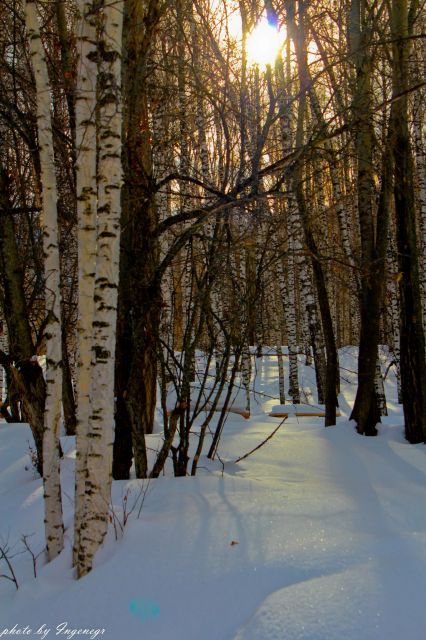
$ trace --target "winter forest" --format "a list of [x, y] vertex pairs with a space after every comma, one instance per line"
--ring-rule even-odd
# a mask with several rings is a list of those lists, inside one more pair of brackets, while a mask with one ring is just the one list
[[[0, 454], [0, 600], [0, 638], [16, 635], [196, 640], [342, 640], [423, 640], [426, 618], [420, 595], [426, 581], [426, 459], [426, 146], [426, 13], [424, 0], [101, 0], [0, 0], [0, 330]], [[417, 587], [401, 596], [407, 612], [396, 620], [399, 577]], [[382, 554], [387, 543], [401, 561], [391, 571]], [[378, 556], [381, 564], [374, 577], [359, 567]], [[118, 586], [121, 570], [139, 595]], [[114, 613], [121, 590], [128, 595], [124, 609]], [[359, 502], [357, 520], [344, 491]], [[348, 601], [361, 599], [356, 620]], [[210, 530], [224, 536], [225, 553]], [[316, 551], [323, 543], [328, 565]], [[252, 586], [247, 571], [258, 571]]]

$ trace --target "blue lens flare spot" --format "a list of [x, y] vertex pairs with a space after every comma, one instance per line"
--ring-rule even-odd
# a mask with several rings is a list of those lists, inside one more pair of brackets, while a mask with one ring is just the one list
[[129, 610], [135, 617], [139, 618], [142, 622], [149, 620], [155, 619], [159, 617], [160, 613], [160, 606], [157, 602], [145, 599], [132, 599], [129, 604]]

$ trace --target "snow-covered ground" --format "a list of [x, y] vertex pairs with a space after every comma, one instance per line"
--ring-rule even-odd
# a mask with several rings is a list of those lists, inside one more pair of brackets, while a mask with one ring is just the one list
[[[31, 554], [23, 551], [22, 535], [36, 555], [43, 549], [43, 510], [41, 481], [35, 477], [29, 458], [30, 430], [24, 425], [0, 424], [0, 541], [9, 547], [20, 590], [6, 579], [0, 579], [0, 638], [24, 637], [102, 637], [107, 639], [172, 640], [426, 640], [426, 446], [407, 444], [403, 437], [401, 409], [396, 403], [395, 381], [391, 370], [386, 379], [389, 414], [384, 420], [377, 438], [362, 438], [347, 420], [355, 390], [356, 351], [350, 348], [341, 352], [342, 379], [341, 414], [336, 427], [325, 429], [321, 418], [289, 418], [265, 445], [236, 465], [235, 459], [254, 448], [272, 432], [281, 421], [266, 414], [278, 401], [276, 359], [270, 356], [257, 361], [256, 395], [252, 397], [252, 416], [249, 420], [230, 414], [218, 449], [221, 462], [202, 459], [197, 477], [173, 479], [167, 475], [142, 486], [140, 481], [114, 482], [113, 495], [117, 537], [113, 526], [91, 574], [79, 581], [74, 580], [71, 565], [74, 448], [72, 438], [62, 440], [66, 454], [62, 472], [67, 547], [58, 559], [47, 566], [40, 555], [35, 579]], [[315, 403], [314, 371], [300, 364], [301, 378], [308, 402]], [[130, 514], [122, 535], [123, 505]], [[157, 448], [159, 435], [149, 436], [149, 447]], [[4, 561], [0, 562], [0, 573], [9, 574]]]

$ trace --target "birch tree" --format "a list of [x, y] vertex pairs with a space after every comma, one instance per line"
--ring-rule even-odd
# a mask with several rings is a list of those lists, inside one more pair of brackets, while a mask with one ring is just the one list
[[[298, 281], [296, 274], [297, 256], [300, 256], [301, 250], [300, 227], [296, 199], [290, 177], [286, 184], [288, 188], [287, 211], [289, 242], [289, 249], [287, 261], [288, 282], [286, 286], [281, 285], [281, 289], [284, 295], [283, 303], [286, 316], [289, 362], [289, 394], [294, 404], [300, 404], [300, 394], [298, 374], [296, 304], [296, 294]], [[292, 148], [293, 137], [292, 130], [292, 103], [287, 94], [287, 100], [281, 98], [280, 111], [280, 131], [283, 149], [284, 153], [289, 153]], [[282, 95], [285, 96], [285, 81], [282, 61], [278, 59], [276, 65], [276, 70]], [[287, 79], [291, 78], [289, 69], [290, 63], [290, 55], [289, 46], [287, 46]]]
[[60, 315], [60, 269], [58, 244], [57, 191], [53, 148], [52, 124], [50, 111], [51, 93], [46, 60], [40, 30], [35, 1], [29, 0], [25, 3], [25, 14], [29, 40], [29, 46], [35, 78], [37, 99], [37, 121], [42, 189], [41, 193], [43, 213], [42, 220], [45, 277], [46, 347], [46, 393], [44, 417], [43, 452], [43, 477], [46, 539], [48, 556], [50, 560], [57, 556], [63, 548], [63, 530], [60, 473], [59, 440], [61, 413], [62, 379], [61, 365], [62, 355]]
[[121, 1], [114, 4], [103, 4], [99, 13], [97, 49], [98, 73], [98, 187], [96, 245], [96, 270], [94, 294], [95, 304], [93, 326], [91, 394], [91, 408], [87, 435], [89, 439], [86, 466], [84, 473], [85, 489], [83, 519], [75, 524], [81, 529], [77, 557], [77, 574], [80, 578], [91, 570], [94, 555], [101, 544], [108, 529], [110, 494], [112, 475], [112, 452], [114, 428], [114, 364], [119, 268], [120, 218], [121, 207], [120, 200], [122, 177], [121, 148], [121, 47], [123, 7]]
[[78, 362], [78, 373], [76, 381], [77, 410], [76, 446], [77, 450], [76, 467], [74, 550], [74, 562], [76, 562], [79, 545], [81, 526], [84, 514], [85, 477], [84, 473], [87, 461], [89, 419], [91, 411], [92, 341], [92, 328], [94, 316], [94, 298], [96, 259], [96, 217], [97, 195], [96, 164], [97, 149], [96, 140], [96, 97], [98, 68], [97, 63], [97, 15], [94, 3], [82, 0], [79, 4], [79, 20], [77, 30], [77, 49], [79, 57], [75, 111], [76, 127], [76, 175], [78, 238], [78, 269], [79, 281], [77, 338]]

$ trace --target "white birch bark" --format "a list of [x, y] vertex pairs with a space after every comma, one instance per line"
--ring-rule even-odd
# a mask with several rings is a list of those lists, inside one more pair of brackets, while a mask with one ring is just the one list
[[98, 82], [99, 136], [97, 230], [97, 257], [96, 266], [94, 327], [92, 361], [91, 412], [88, 435], [89, 439], [85, 483], [85, 515], [81, 530], [77, 569], [78, 577], [84, 575], [91, 570], [94, 555], [102, 543], [108, 527], [112, 466], [112, 453], [114, 430], [114, 366], [119, 268], [120, 218], [120, 195], [122, 180], [121, 147], [122, 116], [121, 109], [121, 50], [123, 5], [121, 1], [113, 4], [104, 4], [100, 13], [102, 30], [98, 46], [99, 67]]
[[[176, 378], [177, 372], [173, 357], [173, 293], [174, 287], [172, 265], [164, 273], [161, 283], [161, 292], [163, 305], [161, 310], [160, 335], [162, 342], [162, 349], [166, 370], [166, 379]], [[155, 142], [153, 153], [154, 167], [156, 179], [161, 180], [168, 174], [168, 157], [166, 143], [168, 136], [168, 122], [164, 101], [156, 106], [153, 116], [153, 134]], [[156, 193], [156, 205], [160, 222], [171, 215], [170, 185], [166, 185]], [[168, 242], [169, 238], [167, 233], [163, 233], [160, 238], [160, 261], [166, 256], [168, 249]], [[159, 383], [162, 384], [162, 376]]]
[[[331, 144], [327, 143], [329, 147], [330, 154], [333, 158], [330, 162], [329, 168], [332, 185], [336, 211], [342, 245], [345, 256], [355, 276], [356, 276], [355, 267], [355, 263], [350, 238], [351, 232], [349, 224], [350, 224], [350, 219], [347, 211], [345, 207], [344, 202], [338, 168], [334, 163], [336, 154], [334, 152]], [[356, 283], [357, 281], [357, 277], [355, 277]]]
[[286, 284], [288, 303], [285, 309], [287, 316], [288, 349], [289, 355], [289, 393], [294, 404], [300, 404], [300, 393], [298, 375], [298, 357], [296, 305], [296, 290], [298, 283], [296, 276], [296, 258], [295, 253], [300, 247], [300, 241], [297, 236], [297, 231], [294, 227], [295, 219], [297, 215], [297, 204], [295, 199], [292, 194], [288, 199], [288, 223], [291, 248], [289, 252], [287, 261], [288, 271], [287, 286]]
[[196, 312], [195, 304], [196, 288], [194, 274], [195, 265], [194, 260], [194, 239], [190, 238], [187, 245], [187, 251], [184, 268], [184, 287], [186, 318], [187, 327], [185, 333], [186, 337], [186, 341], [184, 369], [188, 372], [189, 378], [192, 382], [195, 378], [195, 352], [192, 347], [194, 336], [194, 332], [195, 320], [194, 315]]
[[[297, 359], [297, 350], [294, 346], [296, 342], [295, 329], [295, 317], [291, 324], [291, 312], [290, 308], [292, 307], [294, 313], [294, 296], [290, 297], [289, 287], [281, 260], [279, 260], [277, 266], [277, 273], [280, 292], [283, 309], [286, 320], [287, 336], [289, 359], [289, 393], [294, 403], [300, 404], [300, 395], [298, 382]], [[296, 380], [298, 385], [295, 387]], [[292, 356], [290, 359], [290, 352]], [[290, 343], [292, 346], [290, 349]]]
[[270, 323], [272, 339], [272, 343], [276, 345], [279, 389], [280, 404], [285, 404], [285, 384], [284, 367], [282, 346], [281, 323], [282, 303], [280, 299], [280, 292], [277, 283], [278, 279], [275, 272], [271, 288], [272, 304], [272, 313], [270, 319]]
[[[207, 186], [211, 183], [210, 176], [209, 157], [205, 127], [206, 123], [204, 109], [204, 103], [202, 91], [203, 89], [199, 80], [197, 80], [196, 88], [197, 88], [195, 123], [197, 129], [198, 139], [198, 153], [200, 161], [202, 179]], [[199, 60], [201, 56], [199, 41], [199, 35], [197, 31], [197, 25], [191, 12], [190, 19], [190, 26], [193, 54], [194, 60]]]
[[97, 195], [96, 172], [96, 124], [95, 120], [97, 75], [96, 50], [96, 13], [92, 2], [81, 0], [79, 4], [79, 20], [77, 30], [77, 47], [79, 62], [77, 66], [76, 117], [76, 151], [77, 155], [76, 172], [78, 233], [78, 273], [79, 281], [77, 337], [78, 367], [76, 381], [77, 413], [76, 444], [77, 453], [76, 462], [74, 549], [74, 564], [76, 564], [82, 522], [84, 517], [85, 471], [87, 459], [88, 438], [87, 437], [91, 405], [90, 399], [91, 395], [92, 327], [94, 312], [94, 295], [96, 260], [96, 211]]
[[245, 392], [246, 402], [245, 406], [245, 410], [250, 413], [250, 387], [252, 368], [250, 349], [249, 345], [245, 344], [243, 347], [241, 355], [241, 379]]
[[378, 406], [381, 416], [387, 416], [388, 414], [386, 400], [383, 378], [381, 370], [380, 356], [377, 357], [374, 384], [377, 401]]
[[387, 296], [389, 301], [393, 348], [393, 354], [395, 362], [398, 402], [402, 405], [401, 371], [400, 370], [400, 321], [399, 298], [399, 288], [396, 281], [398, 278], [397, 272], [398, 268], [395, 256], [395, 241], [392, 232], [389, 231], [387, 254], [387, 270], [395, 277], [387, 279]]
[[[279, 390], [280, 404], [285, 404], [285, 381], [284, 368], [283, 353], [282, 349], [281, 340], [277, 346], [277, 359], [278, 363], [279, 385]], [[281, 338], [281, 334], [278, 336]]]
[[[296, 274], [296, 254], [300, 255], [302, 247], [301, 242], [301, 229], [299, 212], [291, 178], [287, 178], [286, 187], [288, 191], [287, 206], [287, 212], [289, 247], [287, 262], [287, 283], [286, 283], [281, 260], [278, 266], [278, 273], [280, 288], [283, 298], [284, 313], [286, 314], [287, 335], [289, 359], [289, 393], [294, 404], [300, 404], [300, 395], [298, 375], [298, 365], [297, 354], [298, 350], [297, 339], [296, 292], [298, 285]], [[289, 153], [292, 149], [293, 144], [292, 125], [292, 109], [290, 100], [286, 96], [287, 90], [282, 62], [278, 59], [276, 65], [276, 73], [281, 95], [279, 102], [281, 141], [284, 153]], [[290, 77], [290, 71], [288, 67], [286, 76]], [[287, 60], [287, 67], [289, 66], [289, 60]]]
[[222, 298], [219, 290], [215, 283], [210, 297], [212, 313], [213, 313], [213, 324], [215, 328], [215, 343], [214, 350], [216, 375], [220, 376], [221, 367], [226, 345], [225, 341], [225, 337], [221, 326], [217, 319], [218, 318], [223, 318], [223, 309]]
[[44, 418], [43, 453], [44, 519], [48, 558], [52, 561], [63, 549], [63, 526], [60, 475], [59, 439], [61, 413], [62, 377], [61, 363], [62, 359], [60, 312], [60, 267], [58, 241], [57, 190], [53, 146], [52, 125], [50, 109], [51, 95], [47, 66], [35, 3], [33, 0], [26, 0], [25, 5], [25, 15], [29, 41], [29, 46], [35, 78], [37, 98], [37, 126], [39, 146], [42, 190], [41, 194], [43, 211], [42, 219], [45, 280], [45, 307], [47, 322], [45, 331], [46, 345], [46, 396]]

